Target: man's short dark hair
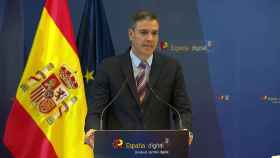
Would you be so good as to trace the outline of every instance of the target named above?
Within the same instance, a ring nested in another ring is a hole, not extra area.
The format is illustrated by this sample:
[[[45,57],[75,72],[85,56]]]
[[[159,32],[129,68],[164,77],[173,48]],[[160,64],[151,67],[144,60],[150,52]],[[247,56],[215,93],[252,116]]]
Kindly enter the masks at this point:
[[[158,19],[156,15],[157,14],[155,14],[152,12],[145,10],[140,10],[138,11],[131,17],[131,21],[130,28],[134,28],[137,22],[143,20],[154,20],[158,21]]]

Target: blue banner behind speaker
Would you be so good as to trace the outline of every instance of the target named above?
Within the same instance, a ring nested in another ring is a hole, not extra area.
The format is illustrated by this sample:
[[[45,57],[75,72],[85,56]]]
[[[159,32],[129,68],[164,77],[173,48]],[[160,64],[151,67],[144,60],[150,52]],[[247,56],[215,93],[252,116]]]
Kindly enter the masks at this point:
[[[219,123],[222,129],[224,144],[226,158],[246,158],[250,157],[259,158],[270,158],[271,156],[280,154],[280,128],[278,125],[280,120],[279,116],[280,104],[280,78],[279,61],[280,57],[279,53],[280,47],[279,43],[280,39],[279,23],[280,5],[279,1],[253,1],[245,0],[232,1],[228,0],[224,1],[215,1],[199,0],[198,6],[205,39],[215,40],[216,46],[213,50],[209,52],[209,64],[211,80],[213,89],[216,99],[216,105],[219,116]]]

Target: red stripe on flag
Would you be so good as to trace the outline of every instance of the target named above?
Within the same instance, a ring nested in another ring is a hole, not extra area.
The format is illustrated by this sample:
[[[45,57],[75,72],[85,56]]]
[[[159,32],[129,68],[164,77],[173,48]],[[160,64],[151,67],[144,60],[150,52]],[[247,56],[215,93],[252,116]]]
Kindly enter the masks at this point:
[[[4,135],[4,143],[11,152],[14,157],[19,158],[57,158],[56,154],[52,146],[41,130],[33,120],[30,116],[20,104],[17,99],[15,99],[13,105],[12,109],[8,118]]]
[[[71,17],[69,12],[67,0],[47,0],[45,6],[50,16],[52,17],[59,29],[63,34],[74,50],[77,53],[76,43],[73,32],[73,27],[71,21]]]

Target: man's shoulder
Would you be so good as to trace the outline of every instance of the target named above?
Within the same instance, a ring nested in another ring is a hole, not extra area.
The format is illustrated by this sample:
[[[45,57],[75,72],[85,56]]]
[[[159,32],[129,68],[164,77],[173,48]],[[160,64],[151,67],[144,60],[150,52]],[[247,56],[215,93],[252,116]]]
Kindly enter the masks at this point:
[[[120,54],[113,56],[109,57],[104,59],[102,63],[105,64],[113,64],[118,63],[125,59],[127,56],[127,54],[123,53],[124,54]]]
[[[167,54],[160,53],[156,53],[155,57],[156,59],[157,61],[157,59],[163,62],[164,64],[179,65],[179,63],[176,58],[175,58],[171,56],[165,55]]]
[[[120,67],[121,64],[126,61],[128,55],[124,53],[125,54],[120,54],[106,58],[105,58],[99,66],[106,69],[115,69],[119,67]]]

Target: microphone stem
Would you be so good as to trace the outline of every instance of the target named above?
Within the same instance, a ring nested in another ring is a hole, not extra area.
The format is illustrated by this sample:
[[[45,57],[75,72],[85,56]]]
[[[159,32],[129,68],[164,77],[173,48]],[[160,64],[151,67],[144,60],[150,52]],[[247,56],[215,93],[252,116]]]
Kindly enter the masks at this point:
[[[178,119],[179,129],[183,129],[183,126],[181,116],[177,109],[170,104],[164,100],[158,95],[157,94],[150,85],[149,83],[148,86],[151,91],[157,99],[166,105],[174,111],[175,111],[176,115],[177,113]]]
[[[126,84],[127,80],[128,82],[128,76],[125,81],[122,83],[121,87],[116,94],[112,99],[105,107],[102,111],[100,117],[100,125],[99,129],[102,130],[103,130],[103,118],[104,114],[106,111],[114,102],[119,96],[121,92],[124,88]]]

